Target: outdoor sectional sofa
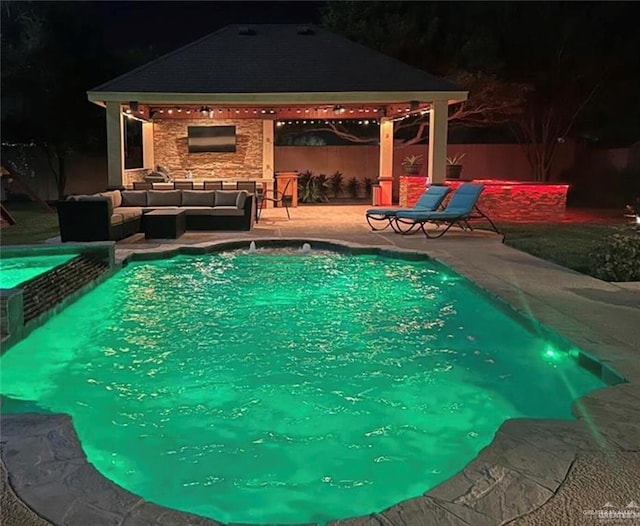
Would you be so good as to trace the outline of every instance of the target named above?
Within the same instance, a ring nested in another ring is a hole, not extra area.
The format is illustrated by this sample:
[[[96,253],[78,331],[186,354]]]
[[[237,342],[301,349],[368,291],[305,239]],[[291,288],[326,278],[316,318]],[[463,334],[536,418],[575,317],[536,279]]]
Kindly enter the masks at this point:
[[[94,241],[119,240],[136,233],[144,231],[144,214],[149,211],[167,209],[181,209],[185,211],[187,230],[252,230],[255,214],[255,204],[254,195],[244,190],[217,190],[213,191],[195,190],[140,190],[136,191],[115,190],[91,195],[78,195],[70,197],[57,203],[61,241]]]

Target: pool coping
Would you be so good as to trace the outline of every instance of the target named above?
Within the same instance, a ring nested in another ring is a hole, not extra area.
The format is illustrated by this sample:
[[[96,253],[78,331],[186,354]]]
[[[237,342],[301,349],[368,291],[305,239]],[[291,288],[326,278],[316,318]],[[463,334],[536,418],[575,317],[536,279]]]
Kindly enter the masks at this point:
[[[561,487],[578,455],[603,450],[640,451],[640,367],[634,349],[622,342],[599,337],[581,323],[574,323],[560,312],[550,312],[547,304],[528,300],[531,316],[586,351],[583,365],[599,364],[603,376],[615,369],[629,381],[591,392],[574,403],[573,410],[578,419],[574,421],[528,419],[512,419],[503,423],[490,444],[460,472],[422,495],[401,502],[378,513],[330,522],[332,526],[370,524],[378,526],[392,524],[484,525],[504,524],[543,506]],[[10,472],[13,489],[35,512],[57,524],[82,525],[91,524],[154,525],[181,524],[216,525],[216,521],[172,510],[145,501],[104,478],[87,460],[68,415],[2,415],[3,461]],[[483,275],[460,259],[443,253],[433,257],[428,252],[351,243],[347,241],[297,237],[293,238],[254,239],[263,246],[270,243],[280,246],[311,242],[315,248],[323,248],[322,243],[356,253],[365,251],[435,259],[453,268],[485,291],[519,311],[516,284],[510,288]],[[252,238],[238,238],[189,246],[164,246],[147,250],[126,250],[118,260],[124,265],[131,259],[152,259],[183,253],[203,253],[222,249],[247,247]]]

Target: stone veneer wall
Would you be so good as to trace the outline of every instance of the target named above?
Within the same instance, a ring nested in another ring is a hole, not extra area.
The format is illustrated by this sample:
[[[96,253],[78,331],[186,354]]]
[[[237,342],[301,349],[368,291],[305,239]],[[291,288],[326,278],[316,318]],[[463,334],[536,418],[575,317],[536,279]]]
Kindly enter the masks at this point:
[[[550,221],[563,219],[566,209],[566,198],[569,185],[563,184],[533,183],[510,183],[506,181],[501,183],[486,184],[484,189],[478,201],[478,207],[492,219],[512,222]],[[446,181],[447,185],[451,186],[454,191],[464,181]],[[474,182],[482,183],[482,179]]]
[[[413,207],[425,190],[427,178],[420,176],[413,176],[401,175],[399,179],[399,207]]]
[[[492,219],[513,222],[544,221],[563,219],[566,209],[566,201],[568,185],[562,184],[530,183],[505,182],[486,184],[478,202],[478,207]],[[399,207],[413,207],[426,188],[426,177],[400,176],[399,195]],[[447,180],[445,184],[451,186],[453,191],[464,181]]]
[[[154,142],[155,165],[167,166],[173,178],[180,179],[185,178],[187,170],[191,170],[194,179],[251,179],[262,178],[263,130],[262,120],[244,119],[155,119],[153,132]],[[217,126],[219,125],[236,125],[236,153],[218,152],[188,153],[187,126]]]
[[[151,169],[145,168],[140,169],[131,169],[123,171],[123,183],[126,187],[126,185],[131,185],[135,181],[144,181],[144,177],[150,173]]]

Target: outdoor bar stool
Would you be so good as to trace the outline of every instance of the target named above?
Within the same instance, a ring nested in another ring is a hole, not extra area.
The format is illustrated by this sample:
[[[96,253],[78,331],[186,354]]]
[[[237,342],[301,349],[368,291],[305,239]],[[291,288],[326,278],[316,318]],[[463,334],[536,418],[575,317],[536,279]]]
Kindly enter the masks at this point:
[[[255,181],[237,181],[236,184],[236,190],[246,190],[250,192],[251,193],[256,193],[257,186]]]

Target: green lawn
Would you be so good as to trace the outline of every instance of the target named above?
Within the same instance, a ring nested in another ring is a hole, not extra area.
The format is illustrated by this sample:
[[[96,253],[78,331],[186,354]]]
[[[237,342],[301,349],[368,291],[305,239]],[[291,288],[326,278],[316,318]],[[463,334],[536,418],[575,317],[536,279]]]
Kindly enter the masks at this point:
[[[15,225],[0,229],[0,245],[9,245],[36,244],[53,237],[59,236],[57,213],[45,212],[44,209],[33,203],[27,202],[5,203],[5,205],[8,210],[17,221]]]
[[[505,235],[505,244],[517,249],[583,273],[589,273],[589,254],[595,250],[597,246],[603,243],[607,236],[619,231],[619,226],[608,224],[580,223],[560,223],[558,224],[500,224],[499,227]]]

